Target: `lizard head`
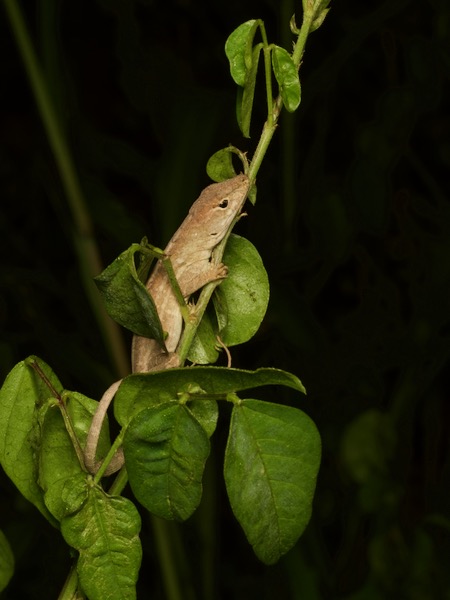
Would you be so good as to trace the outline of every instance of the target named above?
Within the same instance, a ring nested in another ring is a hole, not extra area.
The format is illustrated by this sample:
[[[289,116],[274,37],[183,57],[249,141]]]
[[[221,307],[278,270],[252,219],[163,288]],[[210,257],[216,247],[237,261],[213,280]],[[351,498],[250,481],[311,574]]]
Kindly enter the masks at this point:
[[[239,214],[245,201],[249,188],[249,178],[242,174],[219,183],[212,184],[204,189],[196,203],[192,207],[191,211],[195,211],[194,217],[198,225],[205,237],[205,243],[210,247],[216,246],[224,237],[233,221]]]

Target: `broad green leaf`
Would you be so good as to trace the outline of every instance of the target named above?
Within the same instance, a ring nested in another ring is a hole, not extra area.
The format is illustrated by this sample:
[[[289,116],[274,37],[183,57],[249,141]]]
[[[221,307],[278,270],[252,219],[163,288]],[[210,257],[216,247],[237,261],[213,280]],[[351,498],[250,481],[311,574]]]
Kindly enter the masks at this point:
[[[224,476],[231,507],[259,559],[267,564],[273,564],[294,545],[308,523],[311,515],[312,503],[320,461],[321,446],[319,433],[310,418],[300,410],[285,406],[254,400],[244,400],[234,405],[225,457]]]
[[[294,63],[290,54],[285,49],[278,46],[273,46],[272,51],[272,63],[274,74],[279,86],[279,90],[285,107],[289,112],[293,112],[299,107],[301,96],[301,87],[297,68]]]
[[[0,592],[4,590],[7,586],[14,572],[14,556],[12,550],[8,541],[4,534],[0,529]]]
[[[223,260],[229,270],[227,277],[216,290],[213,298],[216,318],[206,313],[201,323],[188,355],[189,360],[197,364],[211,364],[216,362],[219,355],[217,350],[218,344],[217,335],[227,347],[247,342],[256,333],[266,312],[269,298],[269,281],[261,258],[255,247],[245,238],[232,234],[228,241]]]
[[[205,400],[209,397],[215,398],[224,397],[229,393],[267,385],[281,385],[293,388],[306,394],[303,384],[295,375],[278,369],[268,368],[262,368],[255,371],[247,371],[238,369],[219,367],[193,367],[189,368],[169,369],[164,371],[132,374],[124,379],[114,399],[114,411],[116,419],[121,426],[125,426],[134,415],[141,410],[148,407],[154,407],[178,398],[180,393],[186,392],[189,386],[200,391],[191,394],[192,399],[201,398]]]
[[[8,375],[0,391],[0,462],[5,472],[26,499],[33,503],[51,523],[55,523],[44,503],[42,491],[38,484],[38,452],[41,442],[39,420],[43,418],[48,406],[54,403],[51,399],[62,394],[62,386],[56,376],[47,364],[35,356],[31,356],[24,361],[18,363]],[[38,376],[38,370],[43,376]]]
[[[219,334],[225,345],[231,346],[243,343],[251,339],[258,329],[263,319],[267,309],[270,289],[268,277],[261,258],[253,244],[242,237],[232,234],[228,242],[224,255],[223,262],[229,267],[228,276],[215,291],[215,307],[220,327]]]
[[[123,445],[127,471],[131,488],[138,501],[153,514],[166,519],[184,521],[195,511],[201,500],[203,471],[210,447],[208,437],[203,428],[192,414],[188,407],[177,402],[171,402],[154,408],[148,408],[140,412],[131,420],[125,433]]]
[[[259,20],[250,20],[237,27],[229,36],[225,44],[225,52],[230,64],[230,69],[231,75],[236,84],[242,87],[245,83],[247,72],[252,68],[252,51],[253,39],[258,28],[262,22]]]
[[[117,496],[109,496],[97,487],[91,487],[87,500],[79,511],[63,519],[61,523],[61,531],[66,542],[79,552],[77,567],[80,584],[89,600],[134,600],[136,596],[136,585],[142,554],[139,534],[141,522],[138,512],[133,503],[125,498]]]
[[[134,243],[116,259],[98,276],[94,280],[103,298],[107,312],[116,322],[130,330],[135,334],[155,339],[164,348],[164,335],[155,305],[145,286],[139,278],[135,264],[135,253],[143,253],[143,246]],[[153,252],[151,248],[146,248],[145,254]]]

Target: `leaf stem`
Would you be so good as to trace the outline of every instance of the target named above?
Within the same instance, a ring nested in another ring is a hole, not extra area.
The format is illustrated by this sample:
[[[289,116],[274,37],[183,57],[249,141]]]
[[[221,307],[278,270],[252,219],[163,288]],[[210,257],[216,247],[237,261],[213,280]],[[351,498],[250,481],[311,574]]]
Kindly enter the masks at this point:
[[[260,27],[261,35],[263,42],[264,63],[265,73],[266,88],[267,104],[268,115],[267,120],[269,126],[272,126],[273,115],[272,114],[273,98],[272,85],[272,79],[271,58],[270,60],[271,53],[271,49],[268,43],[267,37],[263,21],[260,21]]]
[[[165,591],[168,600],[182,600],[185,596],[181,585],[179,569],[178,569],[174,558],[173,545],[171,541],[169,522],[152,515],[151,522],[159,557]]]
[[[58,600],[81,600],[85,595],[81,596],[78,591],[78,576],[76,567],[75,563],[71,568],[63,587],[58,597]]]
[[[302,25],[296,41],[292,55],[292,59],[295,65],[299,68],[301,64],[301,60],[304,52],[307,39],[310,32],[311,27],[315,14],[305,11],[303,16]]]
[[[107,494],[114,495],[120,495],[128,482],[128,477],[127,472],[125,467],[122,468],[118,473],[113,483],[109,489]]]
[[[82,449],[71,419],[68,413],[66,403],[66,398],[70,397],[70,392],[64,392],[62,396],[59,399],[59,406],[66,430],[69,436],[78,459],[80,466],[82,470],[86,471],[84,460],[84,454]]]

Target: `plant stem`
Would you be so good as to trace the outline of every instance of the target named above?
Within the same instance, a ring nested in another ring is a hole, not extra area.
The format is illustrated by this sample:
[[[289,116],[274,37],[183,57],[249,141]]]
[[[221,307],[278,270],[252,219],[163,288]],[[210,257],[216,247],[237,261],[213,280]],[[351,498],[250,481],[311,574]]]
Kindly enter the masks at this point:
[[[281,96],[278,96],[276,100],[274,101],[272,111],[272,124],[270,124],[268,119],[264,124],[261,136],[251,162],[248,175],[251,181],[254,181],[258,172],[276,129],[279,116],[281,112],[282,103]]]
[[[269,46],[265,29],[263,22],[261,22],[260,25],[261,36],[263,41],[264,65],[265,71],[266,91],[267,101],[268,116],[267,121],[269,126],[273,125],[272,124],[272,109],[273,101],[272,86],[271,55],[271,50]]]
[[[129,372],[128,359],[122,336],[118,327],[106,313],[100,296],[92,280],[94,276],[99,274],[102,270],[100,255],[95,239],[92,221],[83,196],[78,176],[60,123],[41,68],[34,49],[17,0],[4,0],[5,8],[24,66],[60,176],[73,221],[74,235],[74,245],[78,260],[82,283],[104,339],[105,344],[118,374],[123,377]]]
[[[125,432],[125,428],[122,428],[119,434],[114,441],[109,450],[107,454],[103,460],[101,465],[94,477],[94,482],[99,484],[107,469],[111,461],[116,455],[119,449],[122,445],[123,439]],[[123,454],[121,454],[122,459],[121,460],[121,467],[123,467]],[[116,467],[116,471],[118,470]]]
[[[264,124],[261,136],[251,162],[248,174],[250,180],[254,181],[258,172],[276,129],[283,104],[281,94],[269,105],[268,118]],[[212,282],[203,288],[196,306],[195,318],[187,322],[180,344],[179,354],[182,365],[186,358],[198,327],[214,290],[220,282]],[[304,14],[302,25],[292,55],[295,65],[299,68],[303,54],[306,42],[314,15]],[[266,85],[268,102],[272,97],[270,58],[270,52],[264,27],[261,24],[261,34],[263,38]],[[214,258],[221,260],[228,236],[222,242],[216,249]]]
[[[273,136],[277,127],[278,120],[282,109],[282,100],[280,94],[273,103],[272,109],[269,113],[268,119],[264,124],[261,136],[252,159],[248,175],[251,180],[255,180],[258,172]],[[294,63],[298,69],[300,66],[306,43],[315,14],[316,13],[304,13],[303,18],[302,25],[295,44],[292,57]],[[266,69],[266,88],[271,80],[270,67],[269,69],[269,75]]]
[[[61,592],[58,597],[58,600],[80,600],[85,596],[80,596],[77,589],[78,587],[78,577],[76,567],[76,565],[73,565],[66,580]]]
[[[164,584],[165,592],[168,600],[183,600],[185,597],[182,592],[179,577],[179,571],[176,567],[175,561],[173,555],[173,549],[170,540],[169,523],[157,517],[152,516],[151,521],[155,538]]]
[[[128,482],[128,477],[125,466],[122,468],[117,475],[113,483],[108,491],[108,494],[113,495],[120,495],[123,490]]]
[[[209,283],[203,287],[199,296],[198,300],[195,305],[195,311],[189,313],[189,317],[185,322],[185,327],[180,341],[178,353],[181,366],[186,359],[196,333],[213,293],[216,288],[221,283],[220,279]],[[226,246],[229,237],[233,228],[239,217],[237,217],[232,223],[223,239],[214,250],[212,260],[217,263],[221,262]]]
[[[302,25],[296,42],[294,48],[292,55],[292,59],[295,65],[299,68],[301,63],[306,43],[315,14],[316,13],[311,14],[304,12],[303,18]]]

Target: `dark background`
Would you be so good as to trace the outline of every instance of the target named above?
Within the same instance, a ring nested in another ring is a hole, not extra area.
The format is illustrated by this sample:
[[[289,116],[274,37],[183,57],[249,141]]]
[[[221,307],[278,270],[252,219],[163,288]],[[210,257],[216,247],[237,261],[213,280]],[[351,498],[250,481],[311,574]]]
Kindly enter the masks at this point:
[[[323,438],[323,459],[311,523],[296,547],[273,568],[258,563],[228,507],[219,472],[226,427],[218,430],[207,487],[210,500],[215,497],[213,530],[205,531],[205,509],[180,529],[185,559],[179,561],[187,598],[429,599],[450,597],[450,470],[449,439],[450,267],[449,138],[450,4],[445,0],[395,0],[377,1],[333,0],[324,25],[309,38],[301,70],[302,102],[296,115],[285,114],[258,177],[258,201],[237,229],[258,247],[272,282],[268,314],[254,340],[234,352],[234,367],[276,366],[296,373],[308,388],[307,398],[271,392],[265,398],[299,406],[315,420]],[[210,154],[232,142],[252,155],[264,118],[265,96],[257,96],[251,139],[243,141],[235,121],[235,90],[223,50],[225,39],[237,25],[251,18],[263,18],[270,41],[292,48],[288,22],[295,10],[301,23],[301,2],[259,0],[217,2],[121,0],[42,1],[21,3],[76,164],[104,265],[145,234],[156,245],[165,245],[207,180],[205,165]],[[34,353],[50,364],[66,387],[96,398],[117,376],[83,288],[73,240],[73,223],[56,166],[2,6],[0,21],[0,258],[1,381],[18,361]],[[1,476],[0,525],[10,540],[16,556],[16,574],[2,599],[57,598],[72,560],[58,533]],[[143,519],[144,558],[137,598],[164,598],[150,523]]]

